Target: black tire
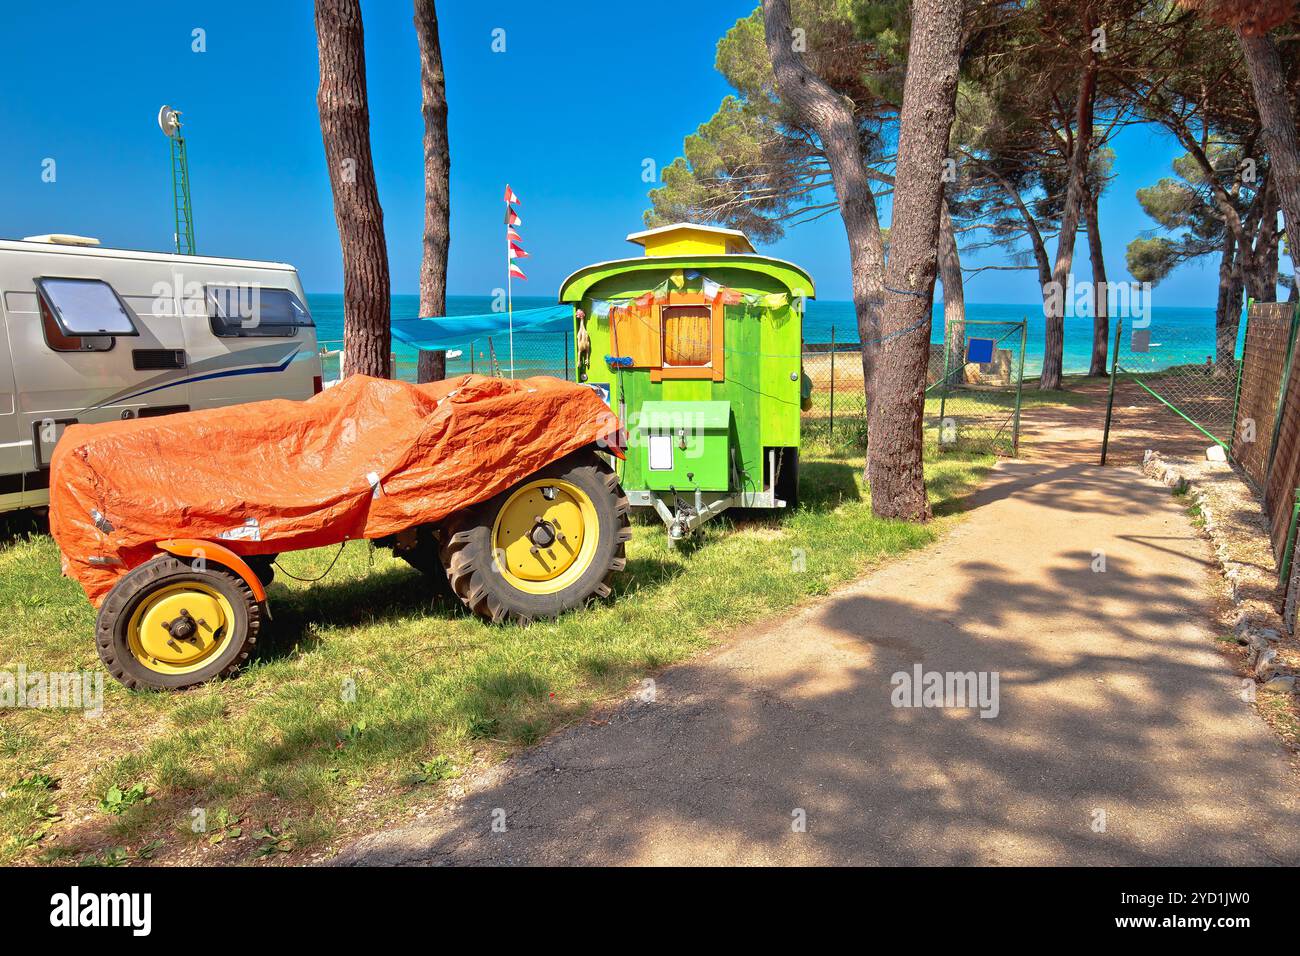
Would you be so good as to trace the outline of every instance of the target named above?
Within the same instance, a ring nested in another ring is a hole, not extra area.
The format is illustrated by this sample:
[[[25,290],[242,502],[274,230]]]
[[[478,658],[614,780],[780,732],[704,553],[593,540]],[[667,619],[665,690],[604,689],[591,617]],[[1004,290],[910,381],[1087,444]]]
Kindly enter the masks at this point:
[[[96,625],[96,643],[99,656],[113,677],[130,689],[178,690],[235,673],[253,652],[260,627],[262,608],[245,581],[229,569],[209,563],[204,570],[197,570],[190,563],[171,556],[160,556],[132,570],[117,583],[105,598],[98,613]],[[132,615],[143,600],[159,588],[188,581],[203,583],[217,591],[229,601],[234,615],[230,639],[222,650],[202,667],[188,673],[168,674],[153,670],[137,659],[130,648],[127,631]]]
[[[587,603],[591,598],[606,598],[611,594],[610,579],[626,566],[625,545],[632,535],[629,523],[630,504],[614,473],[602,458],[591,452],[580,452],[543,468],[487,502],[454,516],[448,521],[440,554],[454,595],[474,613],[495,623],[510,620],[520,623],[553,618]],[[529,593],[513,586],[495,565],[491,539],[495,517],[515,490],[526,483],[548,477],[566,481],[583,491],[591,500],[596,512],[597,543],[589,565],[578,578],[558,592],[546,594]]]
[[[777,460],[777,479],[774,490],[776,498],[785,501],[787,510],[792,510],[798,507],[799,499],[799,452],[797,448],[786,447],[778,449]]]

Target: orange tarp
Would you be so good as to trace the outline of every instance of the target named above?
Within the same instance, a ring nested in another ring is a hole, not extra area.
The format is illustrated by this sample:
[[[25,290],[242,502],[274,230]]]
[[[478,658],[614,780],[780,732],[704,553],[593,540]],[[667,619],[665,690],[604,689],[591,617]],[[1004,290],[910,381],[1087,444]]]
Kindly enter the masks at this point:
[[[495,495],[536,470],[615,431],[617,422],[595,391],[545,376],[515,381],[471,375],[421,386],[354,375],[307,401],[275,400],[159,417],[69,427],[56,446],[52,462],[50,528],[63,554],[63,572],[79,581],[96,606],[121,575],[157,554],[155,542],[175,537],[215,540],[244,556],[316,547],[356,538],[377,538],[441,518]]]

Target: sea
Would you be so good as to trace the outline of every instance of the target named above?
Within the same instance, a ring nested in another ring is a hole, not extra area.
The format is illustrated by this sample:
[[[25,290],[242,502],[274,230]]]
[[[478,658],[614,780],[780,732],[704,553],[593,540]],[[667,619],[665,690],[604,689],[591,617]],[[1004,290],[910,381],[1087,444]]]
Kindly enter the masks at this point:
[[[1214,309],[1210,307],[1150,307],[1149,350],[1140,357],[1143,370],[1156,370],[1174,365],[1201,364],[1214,354]],[[975,322],[1027,322],[1025,373],[1036,374],[1041,368],[1046,328],[1041,305],[967,303],[968,338],[981,334]],[[804,343],[851,343],[859,340],[852,302],[811,300],[806,305],[803,329]],[[549,342],[516,338],[516,366],[519,372],[561,374],[567,371],[565,342],[548,335]],[[341,349],[343,334],[343,298],[341,294],[308,294],[308,304],[316,324],[319,343],[330,349]],[[1065,316],[1063,367],[1066,373],[1088,372],[1093,329],[1091,316]],[[501,366],[507,362],[500,343],[494,343],[492,352],[480,341],[449,360],[449,372],[484,371],[495,361]],[[484,314],[492,311],[494,299],[487,296],[448,296],[447,316]],[[394,319],[418,317],[418,295],[393,295],[391,313]],[[414,379],[416,351],[399,342],[394,342],[399,377]],[[513,303],[517,310],[555,305],[553,298],[516,296]],[[939,343],[943,337],[942,305],[936,300],[931,340]],[[989,326],[989,338],[1005,337],[1007,329]],[[1008,347],[1017,336],[1011,336],[998,347]],[[326,361],[326,378],[331,377],[331,361]]]

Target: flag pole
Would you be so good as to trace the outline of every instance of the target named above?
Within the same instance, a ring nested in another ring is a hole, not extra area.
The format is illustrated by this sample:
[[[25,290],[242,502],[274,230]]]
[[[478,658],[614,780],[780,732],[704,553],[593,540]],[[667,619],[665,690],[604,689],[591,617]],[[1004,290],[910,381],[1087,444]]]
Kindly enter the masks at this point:
[[[509,335],[510,367],[510,376],[513,380],[515,376],[513,341],[512,292],[512,274],[509,242],[507,240],[507,304]]]
[[[510,364],[510,376],[513,380],[515,376],[515,368],[513,344],[512,286],[512,261],[509,234],[510,227],[509,222],[510,218],[509,213],[510,206],[507,201],[507,303],[509,338]]]
[[[515,365],[513,343],[513,297],[512,286],[513,274],[517,269],[514,260],[517,253],[520,257],[528,255],[522,248],[514,246],[514,241],[518,236],[513,227],[520,222],[512,207],[512,203],[518,204],[519,200],[507,184],[504,200],[507,208],[505,217],[506,233],[507,271],[507,305],[510,351],[510,378],[515,378]],[[518,270],[522,279],[527,278],[522,270]]]

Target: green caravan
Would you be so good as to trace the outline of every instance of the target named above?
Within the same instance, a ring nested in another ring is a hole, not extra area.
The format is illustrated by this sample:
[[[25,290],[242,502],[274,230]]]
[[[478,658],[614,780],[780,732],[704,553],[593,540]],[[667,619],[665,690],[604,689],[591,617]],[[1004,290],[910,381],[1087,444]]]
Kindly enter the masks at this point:
[[[598,391],[622,421],[628,445],[620,479],[633,507],[653,508],[666,524],[672,541],[686,537],[702,523],[732,507],[771,509],[793,506],[797,502],[801,407],[809,394],[801,363],[803,301],[815,295],[810,276],[793,264],[757,254],[744,234],[737,230],[683,223],[632,233],[627,240],[645,248],[642,256],[590,265],[567,277],[560,290],[559,302],[575,306],[575,345],[578,381]]]

